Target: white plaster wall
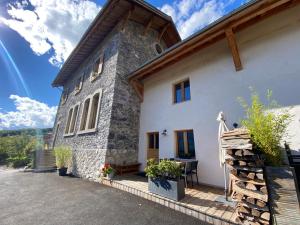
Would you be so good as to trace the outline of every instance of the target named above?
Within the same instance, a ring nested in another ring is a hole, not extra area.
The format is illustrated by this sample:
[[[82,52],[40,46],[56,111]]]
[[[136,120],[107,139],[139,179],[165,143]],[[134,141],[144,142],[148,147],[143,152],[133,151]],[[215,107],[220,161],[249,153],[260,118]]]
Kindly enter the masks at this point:
[[[237,100],[238,95],[248,100],[250,96],[249,86],[253,86],[261,96],[265,96],[267,89],[272,89],[274,98],[283,106],[294,106],[295,111],[298,115],[291,126],[297,129],[296,136],[289,141],[296,150],[300,150],[299,135],[300,117],[299,113],[300,109],[300,7],[293,8],[267,19],[237,34],[237,40],[244,69],[239,72],[235,71],[231,55],[225,40],[221,41],[216,44],[197,53],[167,68],[145,81],[144,100],[141,106],[139,152],[139,160],[145,167],[146,159],[147,139],[146,132],[160,131],[160,158],[175,156],[175,138],[174,131],[181,129],[194,129],[196,157],[199,161],[200,182],[223,187],[223,173],[218,161],[218,146],[217,141],[218,123],[215,119],[221,109],[227,117],[227,124],[232,127],[233,122],[239,122],[243,115],[243,111]],[[189,77],[191,88],[191,101],[177,104],[172,104],[172,85],[176,82]],[[168,136],[162,136],[161,132],[166,128],[168,132]]]

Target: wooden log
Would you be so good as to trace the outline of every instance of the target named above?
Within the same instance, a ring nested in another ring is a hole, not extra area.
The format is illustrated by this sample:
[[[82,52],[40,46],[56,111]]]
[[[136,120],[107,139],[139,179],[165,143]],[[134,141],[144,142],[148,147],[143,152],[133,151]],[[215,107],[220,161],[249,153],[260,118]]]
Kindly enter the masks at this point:
[[[255,204],[256,200],[254,199],[256,198],[248,197],[247,196],[246,201],[251,204]]]
[[[237,169],[236,169],[233,167],[230,168],[230,173],[236,176],[237,176],[238,172]]]
[[[268,194],[267,187],[266,186],[262,186],[262,188],[261,186],[259,190],[265,194]]]
[[[255,173],[251,172],[249,174],[248,172],[247,178],[254,180],[255,176]]]
[[[249,167],[235,166],[234,165],[235,169],[245,171],[258,173],[262,173],[263,171],[263,169],[261,168]]]
[[[250,203],[246,200],[248,199],[242,199],[240,203],[239,204],[243,205],[251,209],[255,209],[263,212],[268,211],[269,211],[269,210],[267,206],[261,207],[257,206],[255,203],[255,199],[252,198],[251,201],[254,203]]]
[[[237,150],[235,153],[236,156],[243,156],[243,151],[241,150]]]
[[[244,149],[243,152],[243,156],[251,156],[255,155],[253,152],[246,149]]]
[[[265,202],[261,200],[257,200],[256,203],[256,205],[262,208],[266,206],[266,202]]]
[[[264,179],[263,173],[256,173],[256,177],[261,180],[265,180]]]
[[[221,144],[222,149],[223,148],[230,149],[240,149],[238,150],[242,149],[247,150],[245,149],[250,150],[252,150],[253,146],[250,142],[249,144],[241,144],[243,145],[237,144],[227,144],[229,145],[225,144]]]
[[[229,159],[225,159],[226,163],[229,165],[233,166],[235,162],[233,161],[235,160]]]
[[[229,136],[222,136],[221,139],[223,140],[227,140],[242,139],[251,139],[250,135],[246,134],[242,134],[244,135]]]
[[[226,152],[228,155],[234,155],[234,150],[232,149],[227,149]]]
[[[238,212],[240,212],[248,214],[251,212],[249,209],[241,205],[237,207]]]
[[[251,212],[252,215],[256,217],[260,217],[261,214],[259,210],[255,209],[252,209]]]
[[[268,212],[263,212],[260,217],[265,220],[269,221],[270,219],[270,213]]]
[[[247,162],[239,160],[238,162],[240,166],[246,166],[247,164]]]
[[[246,186],[247,189],[250,190],[257,190],[257,188],[254,184],[250,183],[247,183]]]
[[[269,221],[261,219],[262,218],[257,218],[256,221],[257,221],[261,224],[269,225],[271,223]]]
[[[240,183],[236,182],[237,183],[233,183],[233,190],[237,192],[238,193],[242,194],[246,196],[261,200],[267,202],[268,202],[268,195],[265,194],[259,191],[251,190],[249,190],[243,187]]]
[[[238,176],[231,174],[230,175],[230,179],[233,180],[239,180],[244,182],[251,183],[255,185],[266,185],[265,181],[263,181],[255,179],[253,180],[248,178],[250,173],[246,176],[248,177],[242,177],[238,175]],[[254,175],[255,177],[255,172]],[[244,174],[246,174],[245,172]]]

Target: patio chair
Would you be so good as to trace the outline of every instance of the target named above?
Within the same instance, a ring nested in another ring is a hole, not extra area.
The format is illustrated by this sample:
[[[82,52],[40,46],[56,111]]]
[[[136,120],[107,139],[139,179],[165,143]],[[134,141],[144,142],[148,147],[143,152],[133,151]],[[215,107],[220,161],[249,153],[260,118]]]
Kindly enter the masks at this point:
[[[198,165],[198,160],[194,161],[191,162],[191,166],[192,180],[192,186],[193,184],[193,175],[196,175],[197,183],[197,185],[199,185],[197,169]]]
[[[191,166],[191,162],[185,162],[184,165],[183,174],[182,172],[182,177],[184,177],[185,181],[185,187],[187,187],[187,182],[188,184],[187,179],[187,178],[190,174],[192,180],[192,173]]]

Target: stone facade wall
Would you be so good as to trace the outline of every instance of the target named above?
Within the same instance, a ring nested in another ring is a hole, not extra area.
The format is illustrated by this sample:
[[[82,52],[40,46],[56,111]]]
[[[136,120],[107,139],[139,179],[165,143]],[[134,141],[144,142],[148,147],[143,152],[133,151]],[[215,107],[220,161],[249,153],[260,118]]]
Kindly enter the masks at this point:
[[[54,128],[55,134],[55,146],[62,145],[67,145],[71,147],[73,151],[73,155],[72,172],[78,176],[91,179],[96,179],[99,175],[99,170],[102,164],[106,162],[119,164],[137,162],[138,158],[138,143],[140,102],[136,94],[124,76],[155,56],[154,42],[156,41],[157,35],[156,31],[152,30],[145,36],[141,35],[144,29],[142,25],[129,21],[126,26],[124,31],[120,32],[117,25],[106,38],[95,50],[69,79],[64,86],[64,91],[68,91],[68,98],[64,105],[60,103]],[[76,133],[79,129],[80,121],[83,109],[83,103],[86,97],[100,88],[103,90],[99,114],[99,119],[96,132],[81,134]],[[80,106],[75,128],[75,135],[68,137],[63,136],[69,109],[79,102]],[[92,67],[94,62],[102,51],[104,51],[104,57],[103,70],[100,76],[93,82],[89,80]],[[81,91],[75,96],[75,87],[77,80],[85,73]],[[60,128],[56,131],[58,124]]]

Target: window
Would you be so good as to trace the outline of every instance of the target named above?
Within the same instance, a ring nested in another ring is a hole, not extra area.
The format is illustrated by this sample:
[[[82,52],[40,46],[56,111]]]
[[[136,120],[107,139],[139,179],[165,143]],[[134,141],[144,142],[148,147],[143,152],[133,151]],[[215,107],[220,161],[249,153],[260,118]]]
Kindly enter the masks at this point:
[[[93,65],[93,66],[90,79],[92,82],[102,73],[103,67],[103,63],[104,55],[103,52],[95,62]]]
[[[174,103],[178,103],[190,100],[191,99],[190,88],[190,84],[189,80],[184,80],[186,81],[183,81],[174,85],[173,89],[173,93]]]
[[[77,120],[79,108],[79,104],[78,104],[74,106],[69,110],[68,114],[67,121],[65,129],[64,136],[67,136],[74,135],[75,131],[75,125]]]
[[[92,132],[96,131],[97,123],[99,115],[100,105],[102,93],[102,89],[100,89],[92,95],[87,98],[84,102],[83,111],[81,118],[80,127],[80,132],[78,133],[85,133]]]
[[[81,91],[82,87],[83,80],[83,76],[82,76],[79,78],[78,79],[75,86],[75,95],[79,93]]]
[[[73,108],[71,108],[68,113],[67,121],[65,129],[65,134],[69,134],[69,132],[70,124],[73,113]]]
[[[68,89],[65,89],[65,90],[62,95],[61,99],[61,103],[62,105],[66,103],[68,96]]]
[[[148,149],[159,149],[159,134],[158,132],[154,132],[152,133],[148,133]]]
[[[88,116],[89,107],[90,103],[90,99],[89,98],[85,100],[84,104],[83,111],[81,119],[80,127],[80,131],[84,131],[86,128],[86,124]]]
[[[184,130],[182,131],[176,131],[176,141],[177,157],[182,158],[195,158],[195,150],[194,137],[193,130]]]
[[[163,52],[163,50],[160,44],[158,43],[156,43],[155,46],[156,53],[159,55]]]

